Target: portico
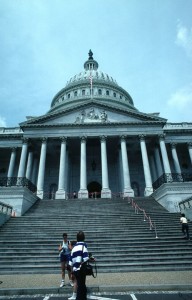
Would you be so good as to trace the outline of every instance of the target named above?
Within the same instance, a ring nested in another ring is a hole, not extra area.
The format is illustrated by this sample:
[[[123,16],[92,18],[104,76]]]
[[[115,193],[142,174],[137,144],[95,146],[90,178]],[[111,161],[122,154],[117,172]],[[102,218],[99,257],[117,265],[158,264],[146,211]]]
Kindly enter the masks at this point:
[[[111,135],[109,136],[94,136],[70,137],[65,136],[57,138],[53,137],[38,139],[27,138],[23,140],[22,147],[10,149],[7,155],[7,163],[8,177],[25,177],[37,186],[37,194],[40,199],[49,198],[50,193],[57,199],[68,199],[74,190],[78,191],[78,198],[83,199],[90,198],[93,191],[89,191],[88,187],[91,182],[97,182],[101,187],[101,191],[94,191],[101,193],[101,198],[110,198],[114,195],[120,194],[124,196],[134,197],[134,183],[137,183],[137,194],[148,196],[153,193],[153,182],[164,173],[169,174],[169,180],[172,181],[171,174],[174,173],[181,174],[183,170],[179,162],[182,158],[183,154],[182,147],[188,152],[188,159],[186,156],[186,161],[191,167],[190,154],[190,149],[187,143],[180,144],[178,155],[175,144],[171,143],[165,143],[166,136],[162,135],[125,135],[121,136]],[[56,190],[51,191],[50,186],[54,186]]]

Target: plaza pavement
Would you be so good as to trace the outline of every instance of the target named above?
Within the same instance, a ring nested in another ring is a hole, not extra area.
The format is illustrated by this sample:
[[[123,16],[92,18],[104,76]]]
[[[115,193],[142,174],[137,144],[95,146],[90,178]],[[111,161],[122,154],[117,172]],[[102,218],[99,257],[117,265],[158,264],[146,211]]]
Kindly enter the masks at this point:
[[[87,277],[87,286],[89,293],[117,292],[146,291],[188,291],[192,290],[192,271],[163,271],[159,272],[149,272],[103,273],[99,273],[96,278],[91,277]],[[66,284],[63,288],[59,288],[61,278],[60,274],[29,274],[19,275],[0,275],[0,296],[11,295],[51,294],[60,294],[71,295],[72,291],[72,287],[68,285],[68,279],[66,276]]]

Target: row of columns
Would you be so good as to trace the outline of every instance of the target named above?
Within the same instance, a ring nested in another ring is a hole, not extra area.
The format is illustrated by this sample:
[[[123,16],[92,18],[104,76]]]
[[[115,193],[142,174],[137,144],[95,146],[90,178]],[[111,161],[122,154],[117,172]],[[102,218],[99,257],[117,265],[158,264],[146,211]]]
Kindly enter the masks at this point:
[[[28,145],[26,138],[23,142],[19,166],[18,173],[18,177],[25,177],[35,183],[35,176],[38,166],[37,158],[34,161],[33,152],[29,150],[28,159],[27,161]],[[124,196],[134,196],[134,192],[131,186],[129,167],[128,156],[126,142],[126,136],[120,137],[123,178],[124,187],[123,192]],[[58,189],[56,193],[56,199],[66,199],[65,181],[66,167],[66,145],[67,141],[65,137],[61,137],[60,159]],[[106,141],[106,137],[102,136],[100,139],[101,145],[101,157],[102,185],[101,198],[111,198],[111,190],[109,189],[108,170]],[[163,169],[162,167],[160,155],[158,146],[154,150],[154,156],[155,160],[154,165],[155,165],[158,177],[159,177],[164,173],[162,172],[171,174],[171,170],[169,162],[165,142],[163,135],[159,137],[159,143],[163,165]],[[80,189],[78,193],[78,198],[88,198],[87,181],[86,151],[86,137],[81,137],[80,170]],[[153,191],[151,173],[148,156],[145,139],[145,135],[140,135],[140,144],[143,166],[145,182],[145,196],[151,195]],[[44,195],[44,181],[46,160],[47,144],[47,139],[42,140],[41,148],[37,182],[37,196],[42,199]],[[172,142],[171,148],[174,165],[176,173],[181,173],[181,170],[176,150],[176,144]],[[14,147],[12,150],[7,177],[12,177],[16,158],[16,150]],[[188,143],[188,148],[191,162],[192,164],[192,143]]]

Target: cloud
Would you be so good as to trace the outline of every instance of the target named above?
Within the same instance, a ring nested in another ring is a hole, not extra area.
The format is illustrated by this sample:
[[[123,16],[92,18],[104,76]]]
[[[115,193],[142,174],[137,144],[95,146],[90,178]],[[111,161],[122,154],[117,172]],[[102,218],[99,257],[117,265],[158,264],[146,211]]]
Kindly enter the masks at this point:
[[[192,85],[182,88],[171,95],[170,99],[168,101],[168,105],[175,108],[179,110],[184,110],[188,108],[191,109],[192,105]]]
[[[181,24],[181,23],[179,20],[177,27],[177,31],[176,44],[184,49],[187,55],[191,58],[192,58],[192,28],[190,29],[189,29]]]
[[[5,118],[0,116],[0,127],[7,127],[6,123]]]

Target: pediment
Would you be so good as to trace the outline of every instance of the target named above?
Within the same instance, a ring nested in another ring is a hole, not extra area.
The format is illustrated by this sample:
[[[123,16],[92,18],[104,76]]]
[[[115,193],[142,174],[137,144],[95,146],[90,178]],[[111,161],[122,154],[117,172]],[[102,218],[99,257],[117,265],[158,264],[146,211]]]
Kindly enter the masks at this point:
[[[156,121],[165,122],[166,120],[159,117],[154,114],[146,114],[139,112],[136,110],[124,110],[115,108],[105,105],[99,105],[92,103],[93,104],[79,106],[72,109],[44,115],[37,118],[32,118],[25,122],[20,124],[21,126],[34,125],[42,125],[46,126],[55,125],[80,124],[87,124],[118,123],[118,124],[123,123],[136,123]]]
[[[69,124],[76,123],[74,124],[91,123],[112,123],[117,122],[115,123],[124,122],[133,122],[137,121],[142,122],[139,119],[130,115],[125,114],[121,113],[111,110],[107,109],[103,109],[99,107],[93,106],[77,110],[67,114],[62,115],[48,121],[46,121],[46,124],[56,123],[65,124]]]

